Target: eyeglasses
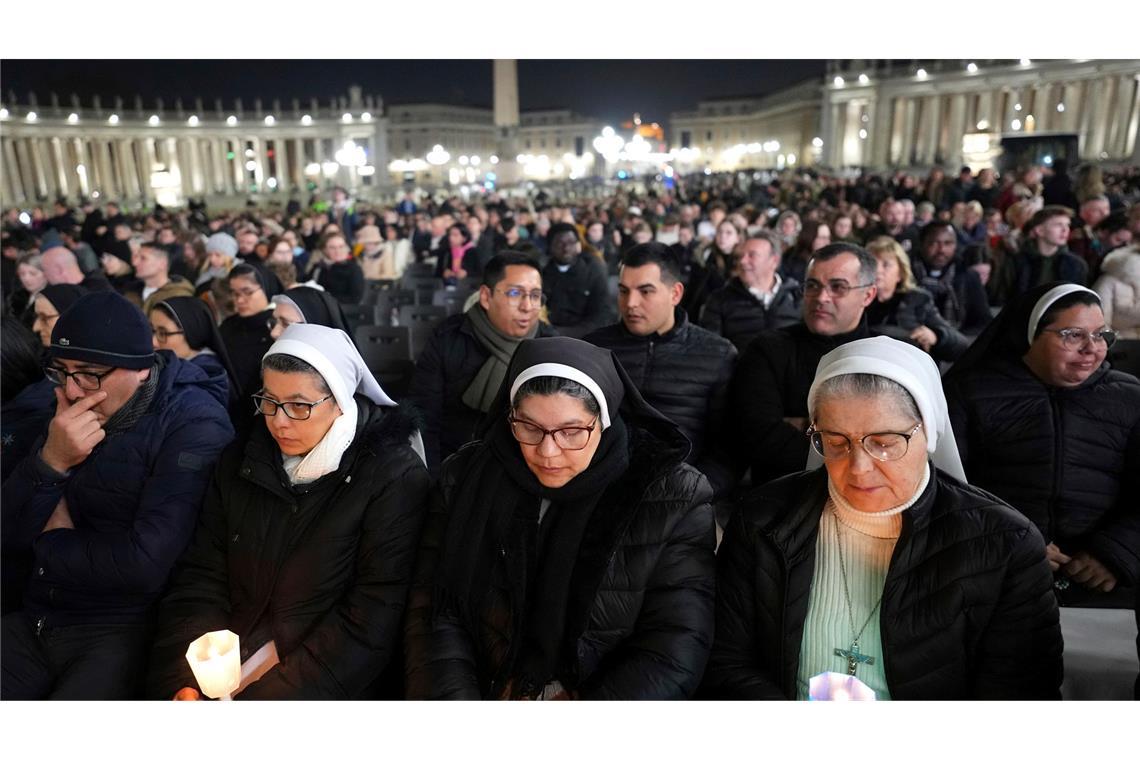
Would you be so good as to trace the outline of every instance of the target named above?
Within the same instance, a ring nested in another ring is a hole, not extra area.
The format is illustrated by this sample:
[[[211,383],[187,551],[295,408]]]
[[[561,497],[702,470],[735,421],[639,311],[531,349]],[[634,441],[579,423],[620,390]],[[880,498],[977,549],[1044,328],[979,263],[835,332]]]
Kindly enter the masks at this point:
[[[262,289],[259,286],[254,288],[238,289],[231,289],[230,292],[232,297],[236,299],[239,298],[249,298]]]
[[[545,305],[547,301],[546,294],[541,290],[533,290],[528,292],[516,287],[511,287],[502,291],[506,296],[510,304],[516,305],[520,302],[522,298],[526,297],[532,305],[541,306]]]
[[[869,433],[858,440],[860,445],[870,456],[880,461],[892,461],[900,459],[905,456],[909,448],[909,441],[922,426],[922,422],[918,422],[908,433],[888,432]],[[815,450],[825,459],[839,459],[848,456],[851,451],[852,439],[838,432],[818,430],[813,423],[806,432]]]
[[[269,317],[267,321],[267,326],[271,331],[279,326],[283,330],[296,323],[295,322],[279,316]]]
[[[805,296],[818,296],[825,288],[831,297],[838,299],[845,297],[851,290],[869,288],[874,284],[870,283],[852,286],[843,280],[832,280],[825,284],[815,279],[807,279],[803,286],[803,291]]]
[[[103,373],[83,372],[69,372],[64,368],[48,364],[44,369],[45,376],[55,385],[65,386],[68,378],[72,378],[80,389],[86,391],[98,391],[101,387],[101,380],[116,370],[112,368]]]
[[[1055,329],[1043,328],[1041,332],[1050,332],[1059,335],[1065,348],[1073,350],[1083,348],[1090,340],[1094,346],[1103,344],[1107,347],[1111,347],[1118,337],[1118,333],[1110,329],[1106,329],[1095,332],[1091,332],[1082,328],[1075,328]]]
[[[525,445],[539,446],[547,435],[551,436],[554,442],[562,450],[582,450],[588,445],[592,431],[596,428],[597,418],[587,427],[567,427],[550,430],[541,427],[509,416],[512,433],[516,440]]]
[[[170,336],[184,334],[184,331],[173,331],[162,328],[153,328],[153,334],[159,343],[165,344]]]
[[[331,394],[314,402],[300,402],[296,401],[280,402],[261,395],[253,395],[253,399],[257,413],[271,417],[276,415],[278,409],[282,409],[287,417],[294,420],[303,421],[310,418],[313,408],[332,398]]]

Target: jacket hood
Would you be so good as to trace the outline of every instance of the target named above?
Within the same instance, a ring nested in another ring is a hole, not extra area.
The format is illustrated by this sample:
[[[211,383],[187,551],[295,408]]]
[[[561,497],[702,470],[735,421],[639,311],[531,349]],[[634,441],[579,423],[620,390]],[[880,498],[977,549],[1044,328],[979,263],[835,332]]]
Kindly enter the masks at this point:
[[[165,361],[159,383],[159,393],[164,395],[181,386],[190,386],[197,387],[209,394],[219,402],[223,408],[227,408],[229,388],[225,372],[214,358],[216,367],[211,367],[207,360],[205,364],[179,359],[173,352],[161,349],[158,353]]]
[[[1140,247],[1135,245],[1115,250],[1107,255],[1100,264],[1102,273],[1132,284],[1140,284]]]

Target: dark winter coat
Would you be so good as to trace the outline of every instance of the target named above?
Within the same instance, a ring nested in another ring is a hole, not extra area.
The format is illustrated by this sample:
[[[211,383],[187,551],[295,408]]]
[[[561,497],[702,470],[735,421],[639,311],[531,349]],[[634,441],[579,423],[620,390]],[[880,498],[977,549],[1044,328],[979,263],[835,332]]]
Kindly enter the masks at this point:
[[[936,334],[938,341],[931,352],[932,357],[939,361],[952,362],[961,356],[969,346],[969,340],[945,320],[935,306],[930,293],[920,287],[903,292],[898,292],[887,302],[874,301],[866,310],[868,326],[872,334],[885,335],[916,345],[909,337],[912,331],[920,326],[925,326]]]
[[[613,320],[614,314],[608,296],[607,278],[605,265],[595,256],[581,253],[566,272],[560,272],[557,264],[552,260],[545,265],[542,271],[543,290],[547,297],[547,307],[550,323],[564,334],[582,335]]]
[[[391,662],[400,662],[401,623],[429,486],[427,470],[408,443],[415,427],[402,409],[378,407],[358,396],[361,417],[356,438],[344,454],[338,469],[309,484],[291,486],[283,469],[281,452],[263,425],[256,427],[248,440],[227,449],[208,494],[193,541],[172,575],[170,590],[162,599],[147,688],[150,697],[170,699],[181,687],[196,685],[184,656],[188,643],[207,631],[229,629],[239,636],[244,659],[272,639],[281,661],[237,698],[286,699],[342,699],[376,696],[367,690]]]
[[[570,588],[590,590],[582,595],[571,594],[567,616],[567,639],[574,643],[576,685],[564,684],[586,699],[668,699],[689,697],[701,680],[712,636],[715,531],[707,481],[698,471],[680,462],[685,446],[651,437],[644,431],[631,426],[632,456],[628,470],[607,488],[588,522]],[[474,443],[446,461],[433,495],[409,603],[406,631],[406,690],[410,698],[478,699],[498,695],[504,685],[493,680],[511,650],[515,618],[525,613],[513,603],[512,559],[505,550],[495,561],[490,587],[477,614],[477,630],[467,631],[454,617],[440,615],[433,625],[431,608],[433,576],[452,503],[470,475],[466,472],[479,443]]]
[[[408,399],[423,415],[423,438],[428,464],[434,474],[441,462],[473,438],[477,428],[486,415],[481,411],[471,408],[462,401],[462,396],[490,355],[487,349],[480,343],[466,314],[450,316],[437,326],[417,360]],[[559,334],[545,323],[540,322],[536,338],[550,337]]]
[[[1052,388],[1042,383],[1018,357],[988,362],[944,382],[952,424],[969,482],[997,495],[1029,518],[1046,538],[1068,555],[1084,549],[1105,564],[1125,586],[1140,583],[1140,382],[1135,377],[1109,369],[1106,362],[1077,389]]]
[[[43,444],[39,441],[3,484],[3,551],[29,555],[34,571],[24,599],[24,609],[49,625],[143,622],[165,586],[171,568],[190,541],[199,510],[220,453],[234,435],[225,407],[225,386],[169,351],[160,351],[163,362],[155,394],[147,412],[130,428],[104,439],[85,460],[62,479],[48,475],[38,453]],[[62,497],[66,499],[75,528],[40,532]]]
[[[1034,241],[1029,239],[1013,259],[1014,272],[1011,291],[1006,294],[1006,301],[1012,300],[1021,294],[1041,284],[1052,281],[1061,281],[1086,286],[1089,272],[1087,263],[1080,257],[1065,248],[1058,249],[1053,256],[1045,257],[1040,254]]]
[[[255,393],[261,388],[261,361],[273,342],[270,332],[269,322],[273,313],[270,309],[248,317],[235,314],[222,321],[219,330],[237,377],[237,382],[244,396]]]
[[[662,335],[636,336],[620,321],[588,334],[583,340],[612,351],[648,403],[680,427],[693,446],[687,460],[707,476],[717,494],[732,487],[736,479],[731,450],[726,444],[726,421],[728,391],[737,357],[737,350],[729,341],[690,322],[684,309],[677,305],[674,309],[675,324],[672,329]]]
[[[803,432],[783,420],[787,417],[807,418],[807,398],[820,358],[832,349],[854,340],[871,336],[865,317],[854,331],[836,336],[823,336],[813,333],[801,322],[791,326],[763,333],[753,340],[741,356],[731,385],[729,407],[735,427],[734,434],[736,449],[751,468],[752,483],[758,485],[785,474],[802,470],[807,461],[808,441]]]
[[[913,263],[914,276],[918,284],[932,296],[934,305],[945,321],[964,335],[973,336],[981,332],[991,319],[988,296],[979,276],[959,259],[955,259],[942,270],[938,278],[930,275],[924,262],[920,260]]]
[[[765,307],[762,301],[753,295],[738,277],[732,277],[725,286],[710,295],[704,305],[700,320],[701,326],[728,339],[741,351],[761,332],[795,324],[801,320],[802,288],[798,280],[783,278],[769,306]]]
[[[992,495],[932,468],[930,483],[916,502],[902,513],[902,532],[892,554],[879,611],[886,678],[891,699],[1057,699],[1062,676],[1062,643],[1058,614],[1042,537],[1030,522]],[[795,699],[800,652],[811,592],[820,519],[828,497],[826,469],[782,477],[750,495],[731,520],[718,554],[716,637],[704,685],[713,697],[747,699]]]
[[[317,274],[315,278],[324,289],[339,302],[343,304],[359,304],[364,296],[365,282],[363,271],[359,263],[351,258],[337,263],[324,263],[317,270]]]
[[[33,445],[43,433],[55,412],[56,400],[54,393],[55,384],[45,378],[27,386],[0,408],[0,433],[2,437],[2,456],[0,460],[0,483],[4,480],[31,450]]]

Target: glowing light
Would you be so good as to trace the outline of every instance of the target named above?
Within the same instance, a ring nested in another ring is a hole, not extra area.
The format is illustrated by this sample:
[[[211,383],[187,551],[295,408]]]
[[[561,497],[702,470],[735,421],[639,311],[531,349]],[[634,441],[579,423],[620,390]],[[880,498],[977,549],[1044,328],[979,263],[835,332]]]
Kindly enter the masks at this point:
[[[313,121],[311,115],[306,114],[301,117],[300,122],[302,126],[311,126]]]
[[[461,155],[458,159],[459,164],[464,166],[468,165],[469,161],[469,157],[465,155]]]
[[[1031,64],[1031,59],[1025,58],[1021,58],[1019,62],[1021,66],[1027,66]]]
[[[359,176],[373,176],[375,173],[375,167],[370,165],[365,165],[357,167],[357,172]]]
[[[342,115],[341,119],[343,123],[351,123],[353,120],[352,114],[347,112]]]
[[[226,120],[226,124],[231,127],[237,125],[238,121],[237,117],[234,115],[229,115]]]
[[[866,129],[860,129],[858,133],[859,138],[862,139],[866,139],[868,135],[868,133]]]
[[[247,148],[244,153],[245,156],[251,158],[255,156],[255,153],[253,149]]]
[[[1020,103],[1015,103],[1013,107],[1014,111],[1019,112],[1023,109]]]
[[[983,131],[989,128],[989,122],[984,119],[979,121],[978,121],[976,126],[979,131]]]
[[[844,86],[845,82],[844,77],[836,75],[833,80],[834,87],[840,87]]]
[[[119,122],[119,116],[116,114],[111,114],[108,119],[108,123],[112,125],[117,125]]]
[[[788,154],[787,159],[788,166],[789,165],[795,165],[796,161],[796,157],[795,154]]]
[[[336,174],[340,167],[336,161],[328,161],[321,164],[321,170],[326,177],[331,177]]]
[[[927,76],[927,71],[923,68],[919,68],[916,72],[917,78],[921,79],[925,79]]]
[[[1022,124],[1021,120],[1017,119],[1013,119],[1011,122],[1011,126],[1012,130],[1017,131],[1021,129]]]
[[[819,148],[823,147],[824,143],[822,139],[818,136],[812,139],[812,144],[814,147]]]
[[[337,162],[341,165],[358,167],[367,164],[367,158],[366,153],[363,147],[358,145],[354,141],[350,140],[344,143],[341,149],[336,152],[335,157]]]
[[[361,121],[366,123],[371,122],[372,116],[370,112],[363,112],[361,115]]]
[[[712,172],[711,168],[707,167],[704,170],[704,174],[706,175],[710,175],[713,173]]]
[[[276,189],[278,186],[278,180],[274,177],[269,177],[266,182],[267,186],[271,189]]]
[[[499,159],[497,155],[491,155],[489,159],[490,163],[494,165],[499,163]]]
[[[31,221],[30,215],[26,212],[21,212],[18,217],[20,222],[25,225],[30,225]]]
[[[79,122],[79,118],[78,114],[73,112],[68,115],[67,120],[69,124],[76,124]]]
[[[859,74],[858,80],[861,85],[867,85],[870,81],[869,76],[865,73]]]
[[[1042,163],[1047,166],[1052,166],[1053,162],[1053,157],[1050,155],[1045,155],[1042,159]]]
[[[7,119],[9,116],[9,112],[7,108],[0,108],[0,119]]]
[[[96,199],[100,197],[100,192],[96,190],[91,192],[91,197]]]
[[[26,120],[31,123],[36,121],[38,117],[36,112],[31,111],[26,114]]]
[[[1065,107],[1064,103],[1058,103],[1056,107],[1056,111],[1059,112],[1063,113],[1065,111]]]
[[[275,117],[271,115],[267,115],[264,119],[264,124],[267,126],[273,126],[275,123]]]
[[[152,114],[148,120],[149,125],[153,127],[160,125],[160,117],[156,114]]]
[[[82,164],[78,164],[76,167],[76,172],[81,176],[86,176],[86,167]]]
[[[321,167],[319,163],[314,162],[306,165],[304,172],[308,176],[314,176],[319,175],[321,171]]]
[[[256,161],[250,160],[245,163],[245,167],[247,171],[256,171],[258,165]]]
[[[425,157],[428,163],[436,166],[440,166],[446,163],[450,158],[450,154],[444,149],[442,145],[435,144],[432,149]]]
[[[969,73],[976,73],[978,70],[978,66],[973,62],[968,63],[966,68]]]
[[[199,117],[195,115],[191,115],[187,120],[187,124],[192,127],[195,127],[199,125]]]
[[[474,166],[478,166],[481,162],[481,158],[477,155],[475,155],[470,157],[470,163]]]

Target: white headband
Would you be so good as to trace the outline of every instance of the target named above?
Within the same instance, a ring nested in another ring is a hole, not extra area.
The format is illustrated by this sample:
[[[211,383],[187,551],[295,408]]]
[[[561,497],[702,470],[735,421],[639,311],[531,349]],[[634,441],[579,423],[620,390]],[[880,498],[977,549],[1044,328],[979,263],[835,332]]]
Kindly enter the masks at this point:
[[[1094,291],[1079,285],[1068,283],[1053,288],[1046,292],[1038,301],[1031,312],[1027,329],[1028,344],[1033,344],[1040,320],[1049,307],[1062,298],[1072,293],[1079,292],[1087,292],[1100,300],[1099,295]]]
[[[609,427],[611,423],[606,398],[598,385],[593,379],[577,368],[558,363],[540,363],[526,369],[515,379],[510,389],[509,399],[512,404],[521,386],[527,381],[536,377],[558,377],[574,381],[582,385],[593,394],[600,407],[600,417],[603,431]]]

